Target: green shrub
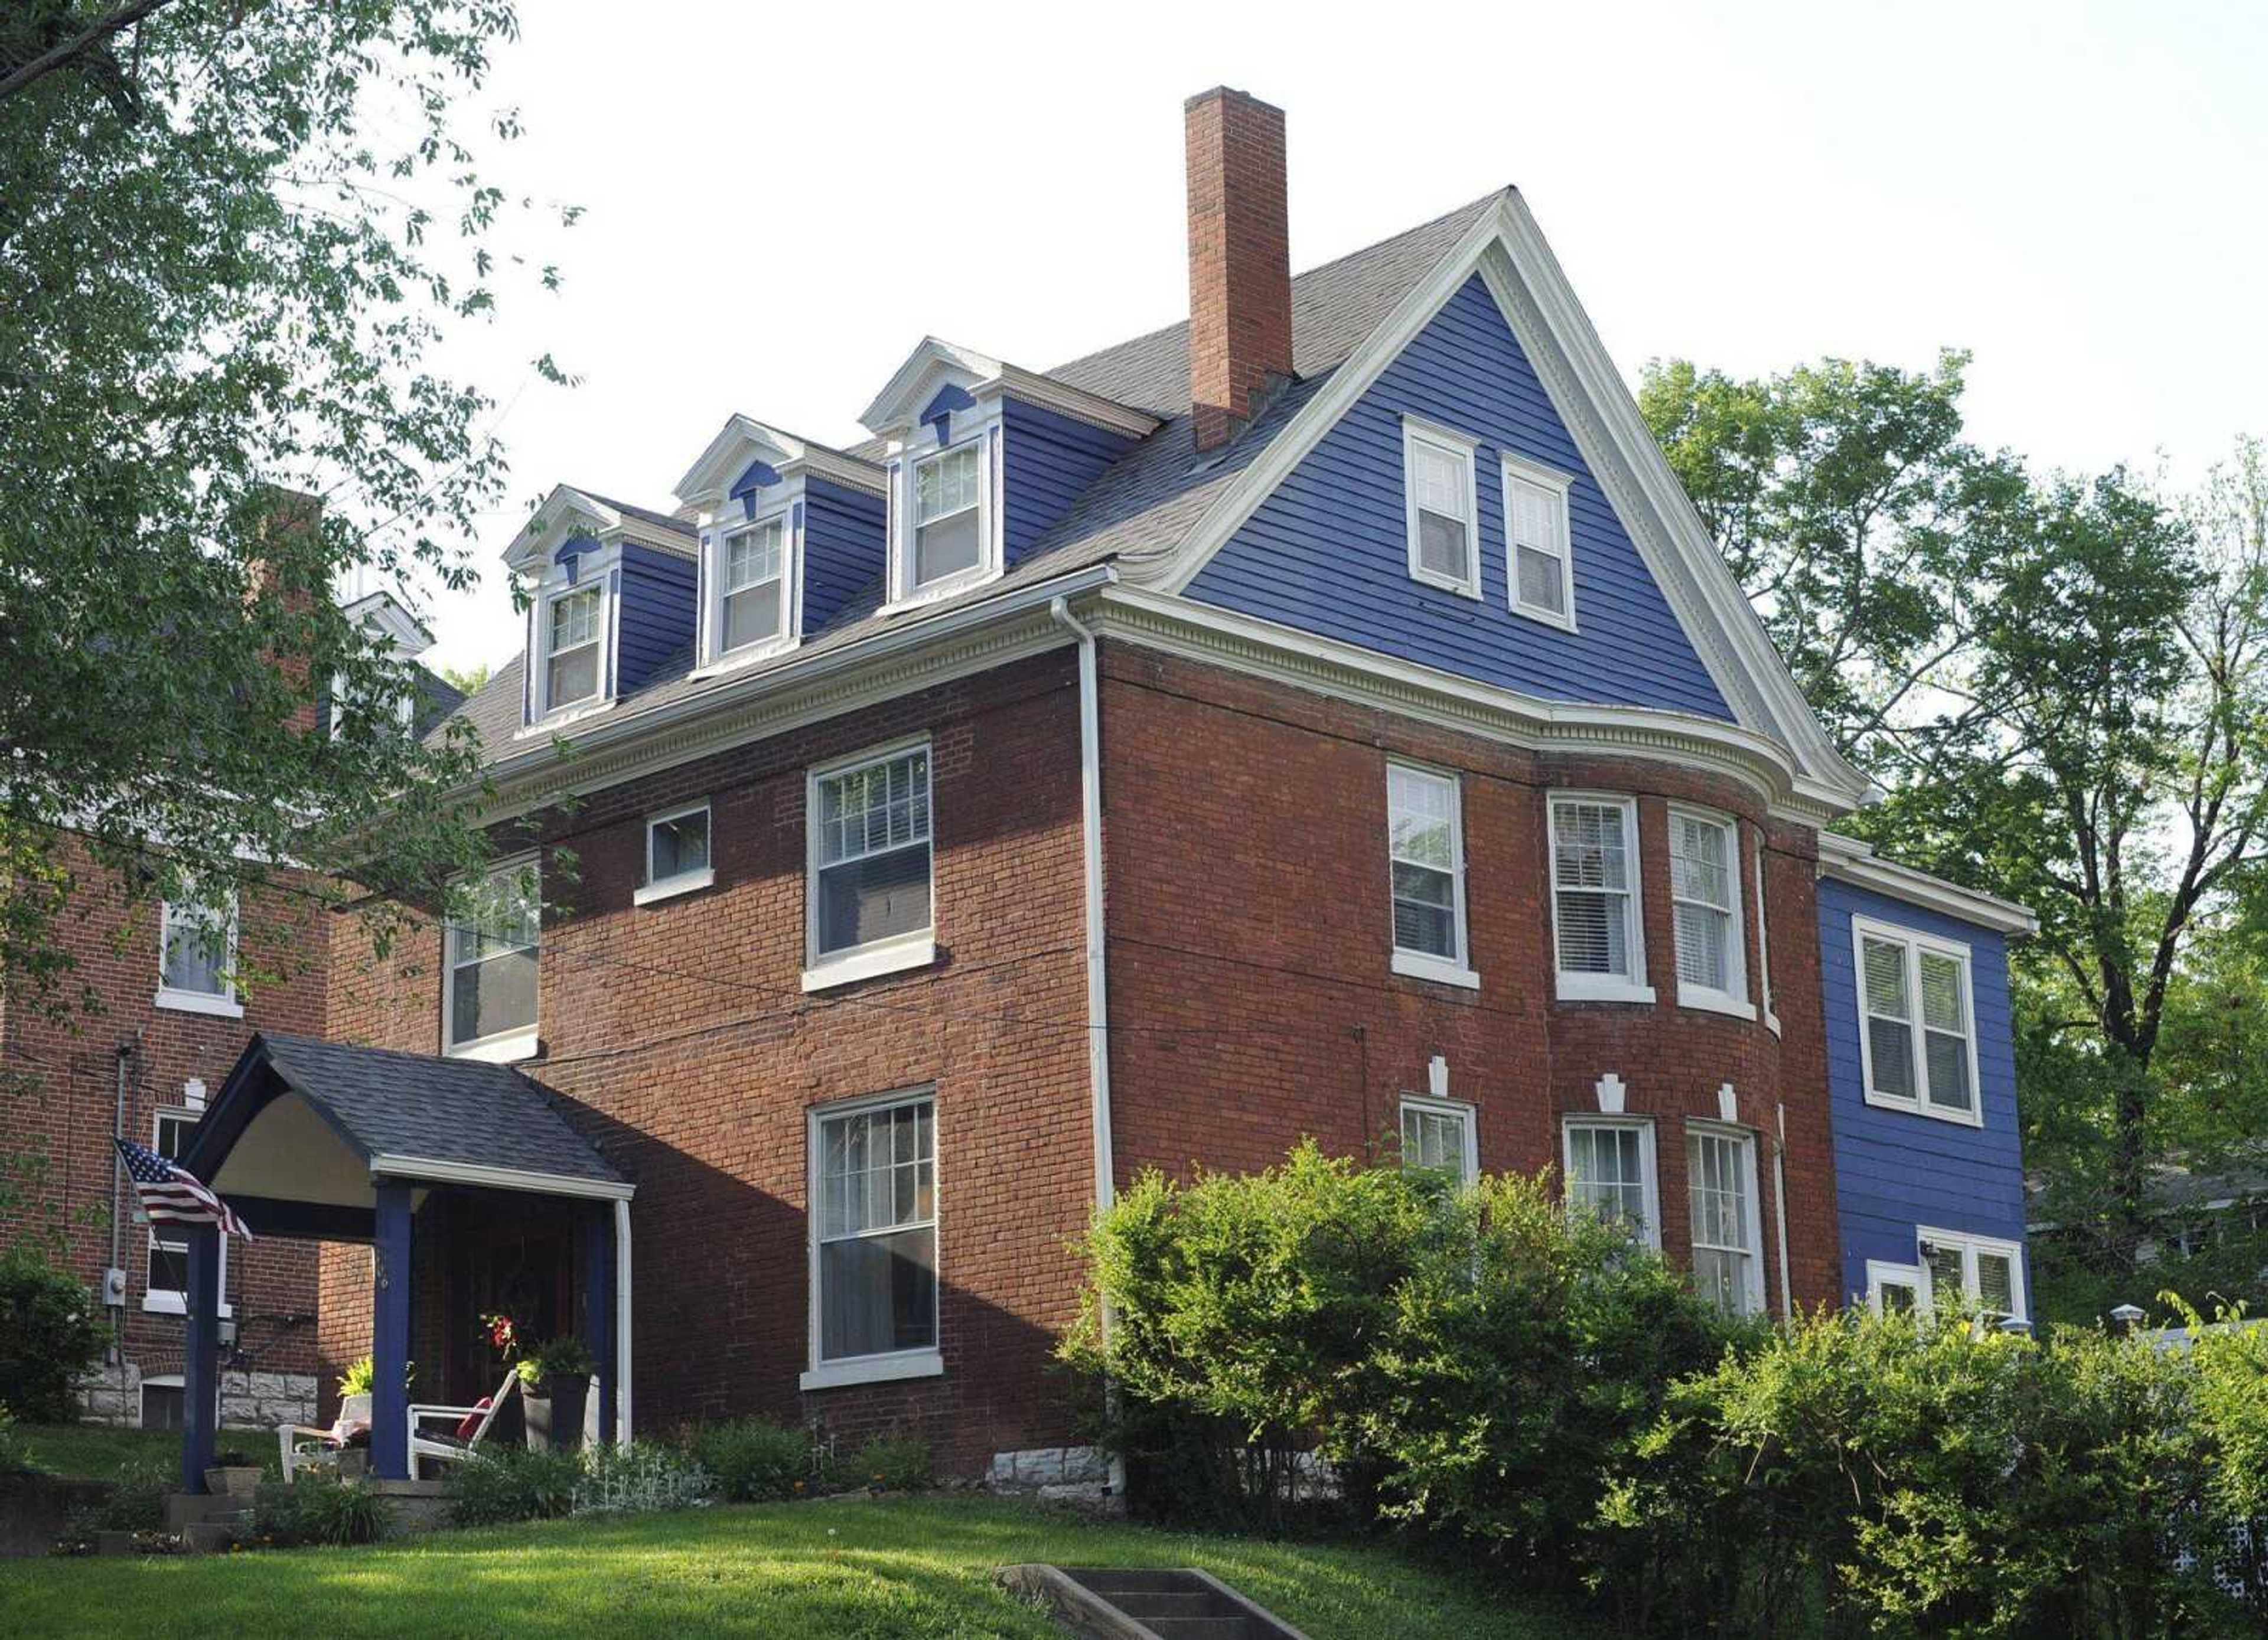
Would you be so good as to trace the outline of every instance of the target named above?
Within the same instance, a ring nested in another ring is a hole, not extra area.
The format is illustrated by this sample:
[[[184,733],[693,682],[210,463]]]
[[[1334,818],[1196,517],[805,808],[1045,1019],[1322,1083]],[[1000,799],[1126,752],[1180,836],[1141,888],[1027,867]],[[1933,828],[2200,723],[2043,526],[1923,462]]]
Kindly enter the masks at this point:
[[[33,1474],[37,1468],[23,1439],[17,1429],[14,1416],[4,1405],[0,1405],[0,1475]]]
[[[344,1546],[375,1542],[387,1535],[392,1524],[381,1498],[366,1482],[330,1480],[304,1474],[293,1484],[273,1479],[262,1482],[254,1498],[252,1531],[254,1541],[276,1548],[311,1545]]]
[[[275,1547],[291,1547],[306,1541],[300,1505],[305,1488],[311,1490],[315,1483],[312,1476],[303,1475],[299,1485],[273,1476],[263,1480],[255,1491],[253,1507],[252,1534],[254,1541]]]
[[[156,1533],[164,1529],[164,1496],[180,1485],[176,1467],[154,1459],[143,1459],[120,1467],[110,1489],[98,1500],[72,1512],[67,1535],[77,1541],[87,1541],[95,1530],[118,1530]]]
[[[636,1441],[626,1446],[601,1445],[586,1449],[572,1507],[576,1514],[641,1512],[683,1508],[707,1502],[713,1493],[713,1482],[698,1460],[688,1452],[647,1441]]]
[[[586,1344],[572,1335],[556,1337],[544,1343],[533,1357],[535,1384],[544,1386],[563,1380],[589,1378],[596,1370],[596,1362]]]
[[[863,1444],[846,1467],[848,1476],[857,1482],[879,1490],[918,1490],[931,1486],[934,1476],[932,1450],[925,1441],[911,1437],[874,1437]]]
[[[571,1511],[582,1471],[579,1455],[574,1452],[502,1447],[450,1464],[444,1490],[450,1522],[460,1526],[484,1526],[564,1516]]]
[[[33,1423],[62,1423],[77,1417],[77,1382],[99,1359],[111,1335],[88,1289],[27,1243],[0,1250],[0,1401],[18,1416]]]
[[[745,1418],[700,1426],[688,1439],[689,1451],[714,1482],[718,1497],[729,1503],[777,1501],[831,1489],[837,1482],[837,1471],[830,1452],[802,1427],[782,1426],[759,1418]]]

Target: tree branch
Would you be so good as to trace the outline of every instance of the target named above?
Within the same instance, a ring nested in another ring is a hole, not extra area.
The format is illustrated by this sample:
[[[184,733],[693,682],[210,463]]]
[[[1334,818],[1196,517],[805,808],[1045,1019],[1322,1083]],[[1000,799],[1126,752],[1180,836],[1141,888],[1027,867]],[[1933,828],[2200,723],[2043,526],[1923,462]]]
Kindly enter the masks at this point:
[[[15,94],[41,77],[68,65],[118,33],[166,5],[173,0],[136,0],[86,26],[82,32],[30,61],[0,78],[0,101]]]

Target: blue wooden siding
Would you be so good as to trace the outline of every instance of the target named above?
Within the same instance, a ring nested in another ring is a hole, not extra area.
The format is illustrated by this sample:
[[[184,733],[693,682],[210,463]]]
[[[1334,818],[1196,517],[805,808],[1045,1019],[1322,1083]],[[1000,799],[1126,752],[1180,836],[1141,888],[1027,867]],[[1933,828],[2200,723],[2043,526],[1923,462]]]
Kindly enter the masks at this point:
[[[818,634],[846,604],[884,576],[887,557],[886,507],[883,497],[814,477],[806,480],[804,494],[804,602],[802,631],[807,636]]]
[[[1003,401],[1004,452],[1003,519],[1005,563],[1012,568],[1036,541],[1067,512],[1078,497],[1130,446],[1132,441],[1106,430],[1007,397]]]
[[[1661,708],[1724,719],[1733,716],[1574,444],[1486,286],[1476,276],[1457,292],[1189,585],[1196,599],[1505,688],[1549,698]],[[1484,595],[1479,601],[1410,578],[1406,548],[1402,417],[1406,411],[1476,438]],[[1578,632],[1568,633],[1509,611],[1500,457],[1506,450],[1574,476],[1570,503]]]
[[[696,566],[691,558],[626,541],[622,547],[616,619],[616,698],[627,696],[666,672],[682,671],[696,636]]]
[[[1910,1264],[1916,1260],[1916,1230],[1924,1225],[2014,1241],[2023,1240],[2023,1206],[2012,1029],[2005,940],[1995,932],[1832,879],[1821,880],[1818,896],[1822,982],[1845,1291],[1863,1296],[1868,1259]],[[1854,915],[1969,945],[1970,954],[1983,1125],[1978,1128],[1867,1104],[1864,1099],[1852,927]]]

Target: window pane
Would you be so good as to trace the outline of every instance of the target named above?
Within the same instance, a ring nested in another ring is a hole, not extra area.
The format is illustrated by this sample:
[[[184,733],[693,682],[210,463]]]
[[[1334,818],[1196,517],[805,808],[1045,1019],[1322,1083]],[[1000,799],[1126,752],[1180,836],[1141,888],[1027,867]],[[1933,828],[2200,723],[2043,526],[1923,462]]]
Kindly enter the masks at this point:
[[[1396,948],[1454,960],[1457,955],[1453,897],[1454,885],[1450,874],[1396,863],[1392,868],[1394,890],[1394,939]]]
[[[821,952],[840,951],[896,935],[914,933],[931,926],[930,848],[926,843],[880,855],[871,855],[821,870],[819,880],[819,946]]]
[[[973,442],[923,462],[915,470],[916,523],[924,524],[979,504],[977,447]]]
[[[1390,849],[1394,858],[1446,871],[1454,869],[1454,807],[1457,786],[1453,780],[1397,766],[1388,766]]]
[[[1867,1022],[1874,1091],[1883,1095],[1903,1099],[1913,1099],[1915,1092],[1911,1026],[1896,1020],[1871,1017]]]
[[[154,1147],[158,1154],[169,1159],[178,1159],[183,1152],[198,1119],[187,1115],[160,1114],[155,1123]]]
[[[1634,1227],[1643,1226],[1646,1217],[1640,1132],[1629,1127],[1577,1126],[1568,1132],[1569,1174],[1567,1190],[1570,1202],[1605,1217],[1624,1222]]]
[[[926,1226],[881,1235],[823,1242],[820,1250],[821,1295],[821,1359],[832,1360],[935,1346],[936,1342],[935,1231]]]
[[[1461,519],[1421,509],[1418,515],[1418,559],[1420,566],[1431,572],[1462,582],[1469,578],[1468,526]]]
[[[1959,1308],[1966,1299],[1963,1252],[1960,1246],[1923,1242],[1922,1247],[1923,1261],[1929,1276],[1933,1301],[1937,1306],[1950,1309]]]
[[[1624,895],[1572,892],[1563,890],[1558,895],[1557,963],[1562,972],[1628,976],[1630,970]]]
[[[558,597],[550,606],[550,632],[549,652],[555,654],[570,648],[596,641],[600,592],[596,586]]]
[[[1465,1165],[1465,1120],[1461,1114],[1407,1104],[1402,1109],[1403,1165],[1449,1171],[1462,1179]]]
[[[454,968],[452,995],[451,1041],[463,1044],[504,1031],[531,1027],[536,1020],[538,962],[534,947],[489,957]]]
[[[781,574],[784,523],[777,518],[754,529],[739,533],[727,538],[725,588],[729,593],[778,579]]]
[[[169,1243],[153,1240],[150,1245],[148,1290],[154,1292],[185,1292],[188,1288],[188,1248],[186,1243]]]
[[[1565,614],[1564,575],[1560,560],[1524,544],[1516,549],[1519,600],[1522,605],[1559,614]]]
[[[1510,519],[1513,541],[1519,545],[1534,548],[1556,558],[1565,551],[1563,524],[1564,501],[1557,490],[1515,478],[1510,484]]]
[[[154,1430],[177,1430],[185,1427],[186,1393],[181,1386],[165,1386],[145,1383],[142,1388],[141,1428]]]
[[[1879,1284],[1879,1298],[1881,1310],[1887,1315],[1911,1314],[1917,1307],[1916,1290],[1907,1283],[1885,1280]]]
[[[1869,1011],[1901,1019],[1910,1018],[1907,988],[1905,948],[1901,945],[1865,937],[1861,941],[1864,964],[1865,1005]]]
[[[1461,527],[1467,518],[1469,495],[1468,455],[1422,441],[1413,441],[1411,447],[1416,503],[1421,512],[1434,514]]]
[[[1626,890],[1629,883],[1624,810],[1618,805],[1560,804],[1553,808],[1554,864],[1555,882],[1562,887],[1599,887]]]
[[[1978,1300],[1981,1309],[1998,1316],[2010,1316],[2015,1313],[2012,1258],[2007,1254],[1980,1250],[1976,1254],[1978,1285]]]
[[[1958,958],[1937,952],[1924,951],[1918,953],[1923,1018],[1927,1029],[1961,1034],[1966,1032],[1966,1012],[1963,1004],[1962,977],[1962,964]]]
[[[1731,908],[1728,828],[1687,815],[1672,815],[1672,894],[1721,909]]]
[[[943,577],[974,567],[981,561],[980,513],[973,507],[936,523],[919,526],[916,529],[915,579],[917,585],[929,584]]]
[[[1925,1033],[1929,1099],[1933,1106],[1965,1112],[1972,1108],[1967,1039],[1958,1036],[1951,1036],[1932,1030]]]
[[[554,658],[549,664],[546,702],[549,706],[563,706],[594,695],[598,688],[599,648],[593,643]]]
[[[1678,974],[1682,983],[1722,991],[1729,988],[1727,956],[1730,936],[1729,918],[1726,914],[1701,906],[1682,902],[1675,906],[1675,926]]]
[[[930,825],[928,754],[925,748],[820,779],[818,783],[821,862],[828,864],[929,839]]]
[[[199,995],[223,997],[229,995],[232,984],[227,975],[232,914],[193,907],[167,905],[165,909],[165,937],[161,982],[168,989]]]
[[[682,874],[701,871],[709,866],[710,812],[704,810],[652,823],[650,828],[649,882],[659,882]]]
[[[1721,1135],[1696,1132],[1688,1137],[1688,1186],[1695,1286],[1703,1297],[1738,1314],[1750,1310],[1754,1297],[1749,1279],[1756,1206],[1749,1198],[1749,1179],[1745,1141]]]
[[[780,583],[774,579],[728,595],[724,599],[722,646],[727,651],[777,637],[781,630],[782,591]]]

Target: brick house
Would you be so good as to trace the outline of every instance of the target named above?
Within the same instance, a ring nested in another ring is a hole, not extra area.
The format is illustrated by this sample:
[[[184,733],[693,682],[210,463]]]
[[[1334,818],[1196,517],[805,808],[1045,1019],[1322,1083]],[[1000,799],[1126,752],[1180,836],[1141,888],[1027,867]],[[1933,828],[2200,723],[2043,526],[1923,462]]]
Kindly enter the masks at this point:
[[[1869,791],[1826,739],[1653,444],[1519,194],[1507,188],[1296,279],[1288,271],[1283,115],[1225,89],[1189,104],[1190,319],[1046,372],[927,339],[865,409],[870,441],[836,450],[735,414],[656,510],[560,485],[504,553],[531,592],[525,651],[460,710],[486,746],[499,860],[474,923],[428,930],[378,962],[342,919],[331,952],[327,1034],[422,1059],[438,1101],[464,1063],[515,1065],[619,1180],[613,1241],[570,1177],[365,1154],[379,1186],[353,1240],[322,1253],[320,1348],[334,1365],[373,1347],[460,1404],[492,1386],[477,1318],[497,1310],[594,1342],[617,1430],[741,1413],[926,1436],[946,1473],[1049,1482],[1092,1476],[1053,1347],[1079,1304],[1073,1237],[1137,1170],[1263,1166],[1299,1139],[1457,1171],[1558,1168],[1576,1201],[1625,1219],[1728,1307],[1778,1314],[1819,1302],[1926,1303],[1959,1290],[2022,1319],[2021,1246],[1997,1210],[2017,1180],[2003,943],[2028,914],[1883,862],[1830,830]],[[202,1150],[230,1188],[228,1134]]]

